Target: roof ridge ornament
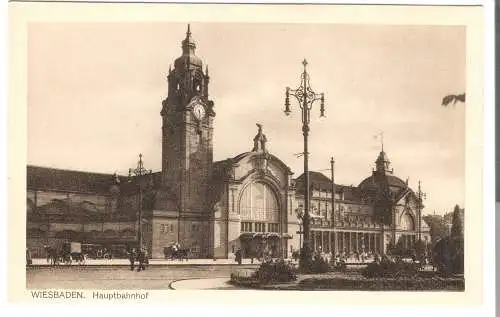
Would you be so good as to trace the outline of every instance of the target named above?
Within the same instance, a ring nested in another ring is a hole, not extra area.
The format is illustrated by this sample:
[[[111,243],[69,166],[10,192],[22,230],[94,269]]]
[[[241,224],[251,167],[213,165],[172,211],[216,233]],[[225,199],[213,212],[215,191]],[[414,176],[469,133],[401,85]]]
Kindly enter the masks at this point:
[[[263,125],[259,123],[256,123],[258,130],[257,134],[254,138],[253,140],[254,142],[254,146],[252,150],[254,152],[260,151],[265,152],[267,152],[266,148],[267,138],[263,132]]]

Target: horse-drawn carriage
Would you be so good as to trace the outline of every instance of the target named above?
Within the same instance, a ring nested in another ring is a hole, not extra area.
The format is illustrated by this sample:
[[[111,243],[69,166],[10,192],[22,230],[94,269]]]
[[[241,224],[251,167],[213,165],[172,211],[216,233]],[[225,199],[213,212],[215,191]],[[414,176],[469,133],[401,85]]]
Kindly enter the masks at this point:
[[[51,265],[55,265],[62,264],[71,265],[73,261],[80,265],[85,263],[85,257],[81,249],[81,243],[77,242],[65,242],[60,245],[56,246],[45,246],[45,249],[47,257],[47,262],[50,262]]]
[[[169,246],[164,248],[164,253],[165,259],[175,260],[179,260],[181,261],[186,260],[187,262],[190,251],[190,249],[175,248],[174,246]]]

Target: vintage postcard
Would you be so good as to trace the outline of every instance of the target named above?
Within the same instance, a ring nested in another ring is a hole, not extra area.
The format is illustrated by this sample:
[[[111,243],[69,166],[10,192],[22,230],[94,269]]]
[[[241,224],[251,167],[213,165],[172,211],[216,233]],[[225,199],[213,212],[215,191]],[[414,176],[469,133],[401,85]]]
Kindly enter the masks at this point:
[[[483,86],[482,6],[255,5],[11,3],[10,179],[10,295],[13,300],[89,302],[115,300],[176,302],[199,296],[201,302],[210,300],[267,301],[271,289],[275,301],[288,301],[299,292],[312,302],[336,294],[332,300],[369,304],[414,303],[479,304],[482,300],[483,270],[482,208]],[[250,290],[252,299],[240,297],[244,290]],[[187,296],[185,291],[206,290]]]

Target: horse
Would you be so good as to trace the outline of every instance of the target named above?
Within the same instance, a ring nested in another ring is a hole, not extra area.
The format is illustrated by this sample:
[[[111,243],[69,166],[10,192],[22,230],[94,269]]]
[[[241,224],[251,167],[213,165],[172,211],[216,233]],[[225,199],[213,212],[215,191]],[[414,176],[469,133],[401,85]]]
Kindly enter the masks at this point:
[[[183,249],[173,250],[175,249],[171,246],[169,247],[164,248],[164,254],[166,259],[174,260],[175,259],[182,261],[185,259],[187,262],[190,249]]]
[[[47,263],[50,263],[50,265],[57,265],[60,260],[60,256],[57,251],[57,250],[53,248],[48,246],[44,246],[44,247],[46,254]]]
[[[77,263],[81,265],[85,264],[85,256],[81,253],[76,252],[72,252],[71,254],[70,252],[71,259]]]

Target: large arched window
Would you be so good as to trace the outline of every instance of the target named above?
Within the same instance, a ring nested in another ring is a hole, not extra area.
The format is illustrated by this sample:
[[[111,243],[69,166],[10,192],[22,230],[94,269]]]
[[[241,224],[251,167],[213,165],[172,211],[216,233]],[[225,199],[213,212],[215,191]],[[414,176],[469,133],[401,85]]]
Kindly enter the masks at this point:
[[[414,222],[412,216],[408,213],[404,213],[401,219],[401,226],[403,230],[407,230],[411,231],[415,229]]]
[[[270,186],[264,183],[256,182],[247,186],[243,191],[240,202],[240,212],[242,221],[279,222],[279,205],[276,196]]]

